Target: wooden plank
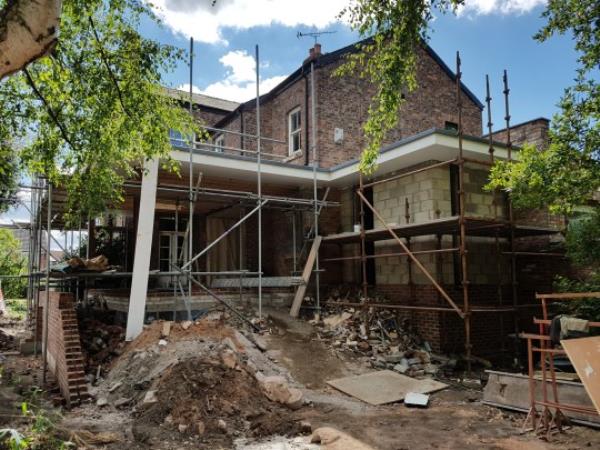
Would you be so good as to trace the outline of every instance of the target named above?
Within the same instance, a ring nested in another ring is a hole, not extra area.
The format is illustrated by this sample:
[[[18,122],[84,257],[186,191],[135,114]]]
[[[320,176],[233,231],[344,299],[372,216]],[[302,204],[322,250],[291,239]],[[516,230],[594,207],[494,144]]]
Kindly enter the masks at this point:
[[[303,284],[299,286],[295,294],[294,300],[290,312],[290,316],[294,317],[298,317],[300,309],[314,265],[322,239],[322,236],[316,236],[314,240],[303,271],[302,276]]]
[[[600,336],[576,339],[560,340],[562,345],[581,380],[597,411],[600,415]]]
[[[400,401],[402,401],[409,392],[421,394],[429,393],[445,389],[448,385],[431,379],[423,379],[421,380],[409,377],[390,370],[382,370],[361,375],[348,377],[327,381],[327,384],[345,393],[372,405],[378,405]]]

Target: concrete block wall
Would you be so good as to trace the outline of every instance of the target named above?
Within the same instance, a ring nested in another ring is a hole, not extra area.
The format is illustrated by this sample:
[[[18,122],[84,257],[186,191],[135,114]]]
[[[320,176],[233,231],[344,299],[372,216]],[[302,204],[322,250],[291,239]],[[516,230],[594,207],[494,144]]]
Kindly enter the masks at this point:
[[[465,164],[465,178],[464,182],[465,192],[465,212],[467,216],[481,218],[503,218],[507,217],[507,213],[504,196],[498,192],[495,196],[492,192],[485,191],[484,186],[489,182],[489,170],[483,169],[478,165]],[[493,204],[496,203],[496,212]]]
[[[48,370],[53,374],[57,381],[61,392],[66,401],[68,407],[79,404],[88,398],[87,388],[85,378],[79,331],[73,296],[71,293],[57,292],[50,292],[49,305],[44,294],[41,298],[42,308],[48,308],[48,321],[44,323],[44,330],[48,332],[47,351]],[[47,312],[43,311],[44,318]]]
[[[409,223],[421,223],[437,219],[453,216],[450,166],[434,168],[374,186],[373,190],[374,206],[389,224],[406,224],[406,204],[408,204]],[[471,282],[481,284],[503,282],[507,282],[509,274],[508,257],[500,255],[500,278],[495,260],[497,253],[494,239],[469,237],[466,244],[469,252],[468,267],[468,277]],[[485,218],[504,217],[505,207],[500,196],[482,190],[487,181],[488,172],[477,167],[465,167],[465,200],[466,214],[472,217]],[[377,285],[386,284],[409,283],[407,256],[396,256],[376,259]],[[418,255],[418,259],[437,280],[443,283],[452,283],[455,278],[455,256],[450,253]],[[438,246],[437,238],[433,236],[418,236],[411,239],[410,248],[414,251],[435,250]],[[376,253],[380,254],[402,252],[400,247],[393,239],[375,243]],[[417,284],[430,284],[427,278],[418,268],[413,267],[413,282]],[[448,236],[442,236],[441,248],[454,248],[457,244]],[[435,163],[435,161],[428,161],[404,170],[407,172]],[[500,239],[500,252],[507,250],[505,240]],[[375,223],[376,228],[382,227],[380,223]],[[496,199],[497,209],[493,210]]]

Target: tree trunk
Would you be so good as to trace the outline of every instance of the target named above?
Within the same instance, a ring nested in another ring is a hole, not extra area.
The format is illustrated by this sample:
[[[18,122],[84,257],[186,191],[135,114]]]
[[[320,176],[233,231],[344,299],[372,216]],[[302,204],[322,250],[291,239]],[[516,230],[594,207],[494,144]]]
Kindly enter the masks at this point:
[[[49,53],[57,41],[62,0],[9,0],[0,12],[0,79],[5,77],[23,68],[31,62]]]

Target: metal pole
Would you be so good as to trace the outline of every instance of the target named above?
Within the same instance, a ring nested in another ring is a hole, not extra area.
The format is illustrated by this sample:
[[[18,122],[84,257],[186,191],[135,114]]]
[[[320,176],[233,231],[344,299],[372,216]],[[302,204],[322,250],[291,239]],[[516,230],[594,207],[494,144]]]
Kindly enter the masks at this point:
[[[189,231],[188,238],[188,259],[191,260],[193,253],[193,204],[194,200],[193,193],[193,160],[194,136],[191,136],[192,141],[189,147],[189,202],[188,227]],[[191,118],[193,119],[193,93],[192,89],[193,83],[193,62],[194,40],[192,36],[190,39],[190,78],[189,82],[190,86],[189,95],[189,110]],[[192,279],[191,274],[188,274],[188,287],[190,302],[192,295]],[[189,272],[192,272],[192,266],[190,263]]]
[[[257,238],[258,248],[258,304],[259,312],[258,310],[259,319],[262,319],[262,208],[261,163],[261,139],[260,116],[260,88],[259,84],[260,80],[259,63],[259,48],[257,44],[255,47],[256,65],[256,121],[257,153],[257,191],[258,197],[257,201],[258,209],[258,234]]]
[[[471,338],[469,294],[468,267],[466,241],[465,206],[465,188],[464,183],[465,175],[463,153],[463,134],[462,111],[461,84],[461,62],[458,50],[456,56],[456,92],[457,98],[458,118],[459,172],[459,216],[460,238],[460,252],[462,272],[463,312],[463,316],[465,332],[465,347],[467,363],[467,373],[471,374]]]
[[[312,60],[311,65],[311,131],[313,166],[313,180],[314,216],[314,233],[315,239],[319,234],[319,215],[317,187],[317,168],[318,162],[316,138],[316,101],[315,97],[316,93],[315,87],[314,64]],[[319,249],[317,249],[315,260],[315,288],[316,310],[318,315],[320,311],[320,277],[319,254]]]
[[[360,201],[360,238],[361,261],[362,283],[362,292],[364,301],[366,301],[368,294],[368,290],[366,270],[366,255],[365,232],[365,213],[364,206],[362,201]],[[362,200],[364,187],[362,171],[359,174],[359,195]]]
[[[28,272],[30,275],[33,271],[33,227],[34,219],[33,215],[34,205],[34,191],[30,190],[31,195],[30,198],[30,216],[29,233],[28,256]],[[33,278],[29,277],[28,281],[27,300],[27,314],[26,319],[29,324],[31,324],[32,313],[33,293]]]
[[[491,99],[489,81],[489,77],[486,73],[486,93],[488,138],[490,163],[493,166],[495,158],[494,157],[494,150],[492,131],[493,125],[491,107]],[[501,261],[501,250],[498,230],[496,230],[494,240],[495,244],[496,258],[497,286],[497,293],[499,305],[503,304],[502,278]],[[504,316],[500,313],[499,320],[501,339],[501,349],[505,351],[504,320]],[[495,188],[493,192],[493,201],[494,221],[497,221],[498,215],[498,200],[497,191]]]
[[[176,261],[175,263],[178,267],[180,263],[178,260],[179,250],[178,246],[179,240],[179,200],[177,197],[176,201],[175,218],[175,240],[176,244],[175,247]],[[173,321],[177,320],[176,319],[177,301],[177,285],[179,281],[179,277],[175,276],[171,276],[171,281],[173,285]],[[160,242],[159,244],[159,253],[160,251]]]
[[[50,181],[48,181],[48,192],[47,221],[47,244],[46,273],[46,303],[44,309],[44,325],[43,329],[44,333],[43,342],[43,385],[46,386],[47,376],[48,336],[49,323],[50,295],[49,285],[50,279],[50,261],[51,231],[52,209],[52,185]]]
[[[507,203],[509,220],[510,232],[511,269],[511,279],[513,307],[516,308],[518,302],[517,273],[515,245],[514,213],[510,194],[507,198]],[[505,101],[505,116],[507,139],[506,144],[508,161],[512,162],[512,147],[510,123],[509,96],[510,90],[508,84],[507,70],[504,70],[503,75],[503,82],[504,88],[503,92]],[[516,336],[519,331],[517,313],[514,316],[514,332]],[[518,344],[515,339],[515,358],[518,352]]]
[[[296,211],[292,209],[292,242],[293,242],[292,246],[293,264],[293,268],[292,273],[294,277],[297,273],[297,251],[296,247],[297,243],[296,224]]]
[[[37,197],[36,219],[37,229],[36,231],[37,235],[37,246],[36,250],[37,264],[37,270],[41,272],[41,267],[42,247],[41,243],[42,237],[42,206],[43,194],[41,190],[40,190]],[[41,285],[41,277],[37,277],[36,297],[34,302],[36,323],[35,324],[34,352],[34,356],[37,356],[38,352],[39,320],[39,300]],[[39,176],[36,181],[41,186],[41,181]]]

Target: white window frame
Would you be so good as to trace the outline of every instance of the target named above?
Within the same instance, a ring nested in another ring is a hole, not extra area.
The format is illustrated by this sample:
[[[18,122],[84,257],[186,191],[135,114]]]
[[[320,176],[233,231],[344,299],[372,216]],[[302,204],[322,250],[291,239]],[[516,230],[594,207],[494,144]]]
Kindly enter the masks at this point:
[[[214,146],[213,149],[214,151],[219,153],[223,153],[225,141],[225,137],[224,134],[219,134],[219,135],[215,137],[213,142]]]
[[[301,134],[302,128],[301,107],[296,107],[288,113],[288,155],[291,156],[301,151]],[[299,115],[299,119],[300,126],[292,131],[292,117],[297,114]],[[294,138],[297,134],[299,137],[299,148],[294,150],[293,146],[294,142]]]

